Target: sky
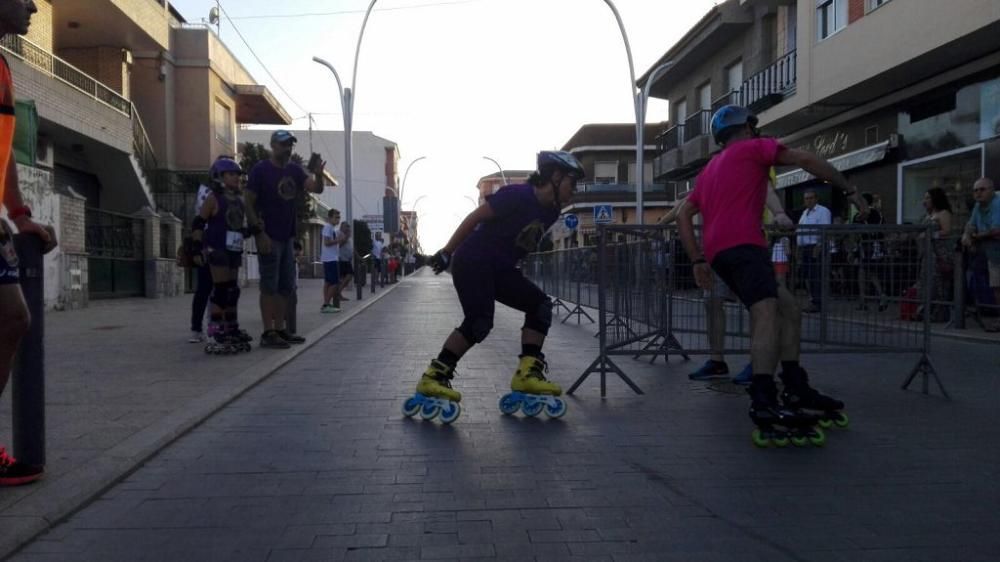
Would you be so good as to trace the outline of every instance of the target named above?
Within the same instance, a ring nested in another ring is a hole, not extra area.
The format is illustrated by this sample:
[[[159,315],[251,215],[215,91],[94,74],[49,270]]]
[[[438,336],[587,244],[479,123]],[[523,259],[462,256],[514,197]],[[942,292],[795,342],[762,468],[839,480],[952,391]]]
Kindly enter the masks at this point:
[[[561,148],[584,123],[635,123],[627,54],[619,27],[608,4],[601,0],[378,0],[369,19],[361,48],[355,86],[354,131],[367,130],[399,144],[401,182],[408,165],[418,158],[403,183],[402,208],[410,211],[416,202],[421,246],[430,254],[444,245],[462,218],[472,210],[478,178],[498,170],[485,156],[495,159],[506,169],[533,169],[536,152]],[[315,129],[343,130],[341,106],[333,74],[311,60],[314,55],[332,62],[346,87],[350,87],[357,41],[368,0],[222,0],[222,8],[232,21],[223,18],[220,36],[259,83],[266,85],[295,119],[292,128],[308,128],[307,114],[312,112]],[[716,3],[712,0],[615,0],[631,45],[636,78],[642,75]],[[216,0],[171,0],[190,23],[206,19]],[[667,120],[667,102],[653,99],[647,111],[647,123]],[[344,171],[334,164],[331,171],[340,179]]]

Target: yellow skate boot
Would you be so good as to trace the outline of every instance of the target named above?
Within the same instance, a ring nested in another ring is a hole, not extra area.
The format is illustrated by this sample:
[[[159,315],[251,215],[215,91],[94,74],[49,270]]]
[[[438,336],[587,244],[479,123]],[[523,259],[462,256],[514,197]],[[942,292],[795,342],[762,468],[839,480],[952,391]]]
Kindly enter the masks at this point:
[[[451,388],[451,382],[455,374],[455,369],[434,358],[418,382],[415,395],[405,401],[402,409],[404,416],[411,417],[419,413],[423,419],[430,420],[440,415],[441,422],[448,424],[459,418],[461,411],[459,404],[462,395]]]
[[[499,406],[502,413],[509,415],[515,413],[520,409],[528,416],[536,416],[544,409],[547,415],[552,418],[557,418],[563,416],[567,410],[565,401],[557,397],[561,395],[562,391],[560,386],[546,378],[548,367],[546,362],[542,358],[530,356],[521,356],[518,368],[511,381],[511,393],[503,396],[500,401]]]

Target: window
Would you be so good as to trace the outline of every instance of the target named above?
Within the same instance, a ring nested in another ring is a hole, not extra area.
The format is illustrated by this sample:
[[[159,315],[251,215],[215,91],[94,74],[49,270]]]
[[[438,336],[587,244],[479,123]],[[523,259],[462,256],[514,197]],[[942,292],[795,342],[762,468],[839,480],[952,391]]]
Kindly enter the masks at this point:
[[[711,84],[710,82],[703,85],[699,88],[699,99],[700,105],[699,109],[704,110],[711,110],[712,104],[712,99]]]
[[[737,60],[736,62],[726,68],[727,84],[727,90],[731,92],[733,91],[737,91],[742,87],[743,79],[743,65],[742,60]]]
[[[594,175],[594,183],[599,184],[614,184],[618,182],[618,161],[612,162],[595,162]]]
[[[688,114],[687,107],[687,103],[685,99],[681,99],[676,103],[675,116],[675,123],[680,125],[686,121]]]
[[[232,116],[230,108],[217,99],[215,103],[214,122],[214,132],[217,140],[230,145],[233,141],[233,131]]]
[[[643,171],[644,169],[643,184],[647,186],[653,184],[653,170],[651,162],[644,162]],[[628,183],[634,185],[636,182],[635,174],[636,170],[636,165],[634,162],[629,164],[628,173]]]
[[[891,0],[866,0],[866,12],[870,12],[876,9],[889,2]]]
[[[817,0],[817,22],[818,40],[824,40],[846,26],[848,21],[848,0]]]

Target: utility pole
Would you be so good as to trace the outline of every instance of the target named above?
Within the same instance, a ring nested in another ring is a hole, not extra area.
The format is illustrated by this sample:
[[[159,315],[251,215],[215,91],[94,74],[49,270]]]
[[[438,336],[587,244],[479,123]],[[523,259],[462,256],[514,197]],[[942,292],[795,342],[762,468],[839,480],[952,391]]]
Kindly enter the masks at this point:
[[[309,148],[310,154],[314,153],[313,146],[313,119],[311,111],[310,113],[307,113],[308,125]]]

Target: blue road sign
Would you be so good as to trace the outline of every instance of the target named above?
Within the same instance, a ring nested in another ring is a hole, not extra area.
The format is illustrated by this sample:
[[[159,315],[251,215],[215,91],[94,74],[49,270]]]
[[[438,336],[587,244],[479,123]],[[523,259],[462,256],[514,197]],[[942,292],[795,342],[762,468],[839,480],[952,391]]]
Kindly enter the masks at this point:
[[[613,209],[611,205],[597,205],[593,208],[594,216],[594,220],[595,224],[606,224],[614,222]]]
[[[579,224],[579,219],[577,215],[573,214],[567,214],[564,218],[564,223],[566,227],[571,230],[575,230]]]

